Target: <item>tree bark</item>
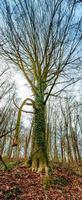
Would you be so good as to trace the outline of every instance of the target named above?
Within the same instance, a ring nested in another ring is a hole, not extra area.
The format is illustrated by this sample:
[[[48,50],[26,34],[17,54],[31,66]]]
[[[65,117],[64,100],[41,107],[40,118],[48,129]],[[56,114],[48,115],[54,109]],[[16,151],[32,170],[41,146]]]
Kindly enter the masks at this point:
[[[42,83],[42,80],[38,85],[37,87],[38,89],[35,99],[35,104],[36,106],[34,112],[34,122],[33,129],[32,146],[32,155],[33,153],[32,160],[32,170],[38,171],[40,171],[38,172],[43,171],[47,172],[48,168],[47,165],[48,167],[48,157],[47,153],[46,136],[46,122],[45,124],[46,116],[46,108],[44,102],[44,91]]]

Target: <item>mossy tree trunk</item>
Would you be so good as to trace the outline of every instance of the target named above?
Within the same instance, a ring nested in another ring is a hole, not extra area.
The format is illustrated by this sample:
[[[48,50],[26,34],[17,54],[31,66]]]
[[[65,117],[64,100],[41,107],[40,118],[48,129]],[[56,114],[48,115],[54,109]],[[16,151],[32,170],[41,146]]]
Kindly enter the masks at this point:
[[[44,102],[44,89],[42,81],[37,84],[37,93],[35,99],[35,104],[36,106],[34,112],[34,121],[33,130],[32,147],[32,170],[39,171],[46,171],[47,173],[48,167],[47,169],[48,165],[48,157],[47,153],[46,136],[46,108]]]

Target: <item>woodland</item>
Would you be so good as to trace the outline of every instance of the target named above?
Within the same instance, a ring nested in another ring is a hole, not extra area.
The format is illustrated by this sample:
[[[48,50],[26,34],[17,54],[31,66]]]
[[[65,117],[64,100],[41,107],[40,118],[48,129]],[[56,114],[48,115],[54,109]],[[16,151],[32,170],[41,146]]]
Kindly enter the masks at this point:
[[[0,200],[71,200],[82,200],[82,1],[80,0],[4,0],[0,1]]]

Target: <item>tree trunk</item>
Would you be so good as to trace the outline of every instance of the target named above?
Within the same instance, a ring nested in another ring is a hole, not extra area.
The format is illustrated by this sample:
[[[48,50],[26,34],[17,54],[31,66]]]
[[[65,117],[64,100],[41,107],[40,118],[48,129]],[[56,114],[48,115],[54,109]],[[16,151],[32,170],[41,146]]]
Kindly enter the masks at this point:
[[[36,105],[34,113],[34,120],[33,129],[32,146],[32,170],[39,171],[37,172],[43,171],[47,172],[48,168],[48,157],[47,153],[46,136],[46,126],[45,122],[46,118],[46,109],[44,103],[44,92],[42,86],[42,81],[39,86],[38,84],[38,90],[37,94],[35,98],[35,105]]]
[[[31,137],[31,131],[32,127],[31,126],[30,132],[28,136],[26,134],[25,140],[24,153],[24,157],[25,161],[28,161],[28,155],[27,151]]]
[[[56,117],[54,123],[55,123],[54,132],[54,161],[57,162],[58,162],[58,155],[57,142],[57,132],[56,121]]]
[[[77,134],[73,129],[72,127],[71,135],[73,148],[73,152],[75,161],[76,163],[80,162],[79,163],[81,162],[81,158],[78,146]]]
[[[3,154],[6,141],[6,137],[5,135],[2,139],[2,144],[0,150],[0,154],[2,157],[2,153]]]

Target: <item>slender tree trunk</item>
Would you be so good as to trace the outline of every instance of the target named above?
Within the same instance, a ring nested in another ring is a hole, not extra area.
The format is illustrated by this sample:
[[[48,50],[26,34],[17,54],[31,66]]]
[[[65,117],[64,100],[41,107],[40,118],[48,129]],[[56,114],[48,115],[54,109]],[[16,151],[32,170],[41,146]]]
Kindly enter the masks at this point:
[[[46,134],[46,138],[47,150],[48,158],[50,161],[52,157],[51,152],[51,128],[49,122],[47,123]]]
[[[72,127],[71,139],[72,138],[73,151],[74,155],[75,162],[79,163],[78,162],[80,163],[81,162],[81,158],[78,146],[77,134],[73,129]]]
[[[27,150],[30,142],[31,136],[32,127],[31,126],[30,132],[28,136],[26,134],[25,140],[24,153],[24,157],[25,161],[28,161],[28,155]]]
[[[62,163],[65,163],[66,162],[65,151],[65,137],[62,136],[61,139],[61,153]]]
[[[61,124],[60,127],[60,132],[61,136],[60,140],[61,150],[61,160],[63,164],[65,161],[65,136],[63,134],[63,129]]]
[[[68,164],[73,163],[73,159],[71,149],[69,138],[68,133],[66,133],[67,146],[67,150],[68,160]]]
[[[54,146],[54,161],[57,162],[58,162],[58,155],[57,142],[57,131],[56,133],[57,129],[54,134],[55,134],[55,139],[54,143],[55,141]]]
[[[24,153],[24,159],[27,160],[28,160],[27,152],[28,144],[27,140],[27,136],[26,135],[25,140]]]
[[[2,143],[0,151],[0,152],[1,157],[4,151],[4,147],[6,142],[6,137],[5,135],[2,139]]]
[[[9,146],[8,149],[7,153],[9,160],[11,157],[13,148],[12,143],[12,139],[10,138]]]

